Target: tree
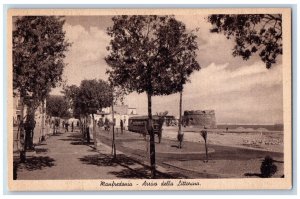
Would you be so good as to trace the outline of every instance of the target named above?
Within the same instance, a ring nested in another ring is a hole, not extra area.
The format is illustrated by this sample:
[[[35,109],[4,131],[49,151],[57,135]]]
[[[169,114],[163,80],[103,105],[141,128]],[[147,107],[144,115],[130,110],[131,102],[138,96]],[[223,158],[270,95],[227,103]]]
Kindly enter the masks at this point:
[[[111,106],[112,100],[112,91],[111,87],[109,83],[102,80],[98,80],[94,79],[92,80],[83,80],[80,85],[79,89],[73,89],[78,91],[75,91],[76,96],[74,96],[74,109],[84,120],[84,124],[85,134],[88,142],[90,141],[87,123],[88,116],[91,115],[94,123],[94,114],[98,111],[96,110],[100,110],[103,108]],[[95,127],[95,124],[93,124],[93,127]],[[95,133],[95,128],[94,131]]]
[[[260,169],[261,173],[261,176],[264,178],[268,178],[274,175],[277,171],[277,166],[273,163],[275,162],[272,157],[268,156],[266,156],[262,162],[261,165]]]
[[[235,45],[233,51],[233,56],[241,56],[244,60],[248,60],[253,54],[258,53],[261,59],[266,65],[267,68],[271,68],[272,64],[275,64],[278,56],[282,54],[282,16],[279,14],[232,14],[228,15],[224,14],[218,15],[209,15],[208,20],[213,26],[210,32],[217,33],[223,33],[228,39],[233,38],[235,42]]]
[[[24,16],[22,17],[17,17],[14,24],[13,35],[13,84],[14,94],[18,93],[22,101],[22,107],[27,106],[27,115],[26,120],[28,132],[26,132],[28,139],[30,130],[32,133],[35,125],[28,125],[30,124],[34,124],[34,114],[37,108],[46,98],[52,88],[56,87],[58,83],[62,81],[62,77],[63,69],[65,65],[63,61],[65,53],[70,45],[65,39],[65,33],[63,30],[63,26],[65,22],[62,17],[48,16]],[[33,134],[30,138],[32,144]],[[23,117],[21,120],[23,124]],[[25,145],[25,151],[27,146]]]
[[[112,134],[113,138],[112,139],[112,148],[113,158],[115,161],[117,156],[116,153],[115,134],[115,123],[114,110],[114,106],[119,100],[123,105],[124,96],[126,95],[126,91],[118,87],[115,87],[113,83],[114,82],[110,82],[110,84],[112,88],[112,101],[111,105],[112,115],[112,125],[113,123]],[[124,129],[120,130],[123,131],[123,130]]]
[[[79,119],[80,119],[80,111],[79,107],[75,106],[76,97],[79,91],[79,87],[75,85],[73,85],[69,86],[65,85],[62,92],[63,93],[65,98],[67,101],[69,106],[72,110],[72,117]]]
[[[205,127],[204,126],[204,130],[201,131],[201,136],[203,137],[205,144],[206,160],[203,162],[207,163],[208,161],[208,154],[207,139],[207,131]]]
[[[54,117],[62,117],[60,118],[70,117],[69,106],[68,102],[64,96],[62,96],[50,95],[47,99],[46,107],[46,111],[49,116]]]
[[[182,131],[182,99],[183,87],[182,89],[179,94],[180,94],[179,107],[179,115],[178,128],[178,132],[177,139],[179,142],[179,148],[182,148],[182,144],[184,137],[184,135]]]
[[[129,92],[134,92],[141,93],[146,92],[148,104],[148,132],[150,136],[150,149],[151,177],[155,178],[156,171],[155,158],[155,145],[152,116],[152,96],[173,94],[180,91],[181,85],[187,81],[190,74],[195,70],[199,70],[200,67],[196,60],[196,56],[197,44],[196,40],[197,36],[192,32],[187,32],[184,24],[178,21],[172,16],[160,16],[152,15],[148,16],[136,15],[130,16],[124,15],[122,16],[116,16],[112,18],[113,26],[107,29],[108,35],[112,38],[108,47],[109,55],[105,58],[110,68],[107,72],[111,82]],[[181,71],[184,71],[182,78]]]
[[[74,102],[76,99],[77,94],[79,90],[79,87],[75,85],[70,85],[72,86],[64,86],[63,89],[62,94],[63,92],[64,96],[68,102],[69,106],[69,107],[73,108],[74,106]]]

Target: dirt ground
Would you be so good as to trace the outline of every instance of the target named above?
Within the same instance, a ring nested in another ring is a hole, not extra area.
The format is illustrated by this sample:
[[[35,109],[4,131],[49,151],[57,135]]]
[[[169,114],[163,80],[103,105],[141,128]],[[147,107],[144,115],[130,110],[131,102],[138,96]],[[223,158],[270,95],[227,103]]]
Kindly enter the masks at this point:
[[[253,178],[261,177],[260,166],[264,158],[256,158],[258,159],[242,160],[210,160],[206,163],[200,160],[179,161],[174,161],[164,162],[168,165],[186,169],[186,170],[193,171],[200,173],[207,173],[218,176],[221,178],[236,178],[255,177]],[[273,178],[279,178],[284,175],[283,162],[282,160],[275,160],[275,164],[277,167],[278,171],[274,174]]]
[[[250,130],[236,130],[228,132],[224,129],[208,129],[208,133],[207,140],[208,144],[213,144],[227,146],[232,146],[237,147],[258,149],[266,151],[279,152],[283,152],[283,131],[270,131],[264,130],[260,131]],[[193,132],[191,128],[183,128],[184,136],[184,140],[186,141],[203,143],[204,141],[199,132],[202,130],[194,128]],[[163,133],[163,137],[168,139],[177,140],[177,127],[164,127]]]

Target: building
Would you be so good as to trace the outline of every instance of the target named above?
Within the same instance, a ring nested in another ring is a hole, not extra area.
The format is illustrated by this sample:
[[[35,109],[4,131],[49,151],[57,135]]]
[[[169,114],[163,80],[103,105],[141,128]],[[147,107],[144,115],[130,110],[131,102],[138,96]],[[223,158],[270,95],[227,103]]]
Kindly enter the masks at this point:
[[[48,136],[46,135],[50,133],[50,126],[51,125],[46,122],[46,99],[44,102],[39,105],[35,112],[34,118],[35,122],[34,135],[33,140],[34,144],[38,143],[42,138],[43,137]],[[17,93],[13,98],[13,124],[16,129],[23,117],[23,120],[27,119],[25,118],[27,114],[27,107],[24,105],[22,105],[22,100],[19,94]],[[14,134],[14,139],[18,140],[17,133],[16,137]]]
[[[19,95],[20,94],[16,94],[13,98],[13,125],[16,126],[20,123],[19,122],[23,116],[22,109],[21,99]]]
[[[137,111],[136,108],[128,107],[127,114],[130,115],[137,115]]]
[[[127,127],[128,125],[129,116],[130,117],[138,114],[136,108],[128,107],[128,105],[115,105],[114,108],[114,115],[115,125],[118,129],[120,126],[121,120],[123,121],[124,127]],[[95,118],[97,121],[101,120],[104,122],[106,118],[110,121],[112,121],[112,107],[109,107],[105,108],[100,111],[99,110],[95,116]]]
[[[196,126],[204,128],[204,127],[209,128],[217,128],[216,122],[215,111],[213,110],[192,110],[190,111],[184,111],[183,120],[183,124],[187,126]]]

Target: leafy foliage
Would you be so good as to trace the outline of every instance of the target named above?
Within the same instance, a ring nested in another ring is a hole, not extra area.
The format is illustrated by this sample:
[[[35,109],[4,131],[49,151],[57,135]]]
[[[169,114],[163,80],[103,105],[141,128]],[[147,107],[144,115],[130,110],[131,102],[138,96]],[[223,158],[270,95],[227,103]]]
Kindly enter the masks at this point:
[[[63,96],[59,96],[51,95],[47,99],[46,107],[46,111],[49,116],[56,117],[62,117],[60,118],[70,117],[69,106],[68,101]]]
[[[268,178],[274,175],[277,171],[277,167],[274,163],[274,161],[270,156],[266,156],[262,163],[260,168],[261,174],[262,177],[267,178]]]
[[[63,69],[65,65],[63,61],[65,53],[70,45],[65,39],[65,33],[63,30],[64,21],[62,17],[48,16],[24,16],[16,18],[14,25],[13,36],[13,86],[14,90],[18,91],[23,98],[25,104],[32,106],[45,99],[50,91],[50,89],[56,86],[58,82],[61,82],[62,78]]]
[[[65,85],[62,92],[69,105],[69,107],[74,109],[74,104],[76,99],[77,94],[79,91],[79,87],[75,85],[67,86]],[[77,115],[74,112],[74,111],[77,112],[74,110],[73,111],[73,116],[74,114]]]
[[[163,111],[165,112],[158,112],[155,114],[161,117],[164,117],[168,115],[169,112],[167,111]]]
[[[196,52],[198,48],[196,40],[197,37],[193,31],[188,33],[185,26],[182,22],[176,20],[174,16],[140,15],[134,15],[130,16],[124,15],[122,16],[116,16],[112,18],[114,24],[106,30],[108,35],[112,38],[108,47],[109,54],[105,59],[110,68],[107,72],[109,75],[109,79],[115,86],[119,87],[127,92],[147,93],[148,105],[148,132],[150,136],[150,149],[151,171],[151,177],[155,178],[156,169],[155,168],[155,144],[152,119],[152,96],[161,95],[167,95],[182,91],[183,85],[187,82],[189,77],[194,70],[199,70],[200,66],[196,60]]]
[[[218,15],[209,15],[208,20],[213,26],[211,32],[219,33],[223,33],[228,39],[234,38],[235,44],[233,51],[233,56],[240,56],[247,61],[254,53],[259,53],[261,60],[265,63],[267,68],[269,68],[275,63],[278,56],[282,54],[282,16],[278,14],[232,14],[228,15],[224,14]]]
[[[203,130],[201,131],[201,135],[206,143],[207,140],[207,130]]]
[[[200,67],[196,60],[196,49],[197,51],[196,35],[192,32],[187,34],[185,26],[182,22],[177,21],[173,16],[134,16],[117,16],[112,18],[114,25],[107,30],[108,35],[112,37],[110,44],[107,48],[110,53],[105,59],[111,68],[107,72],[114,84],[123,88],[130,92],[135,91],[139,93],[146,92],[152,95],[167,95],[178,92],[182,86],[187,81],[190,74],[195,70],[199,70]]]
[[[98,80],[94,79],[92,80],[83,80],[79,88],[73,90],[78,90],[75,92],[74,101],[74,108],[78,114],[86,115],[88,114],[92,114],[96,113],[99,109],[111,106],[112,100],[112,89],[109,83],[106,82],[102,80]]]

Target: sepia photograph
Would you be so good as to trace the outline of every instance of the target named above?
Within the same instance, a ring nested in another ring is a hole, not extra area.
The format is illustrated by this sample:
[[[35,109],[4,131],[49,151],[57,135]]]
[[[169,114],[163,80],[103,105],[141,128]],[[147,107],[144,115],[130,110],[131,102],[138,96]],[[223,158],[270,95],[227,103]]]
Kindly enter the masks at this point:
[[[8,183],[10,191],[109,190],[177,190],[288,189],[292,188],[291,67],[291,10],[287,8],[225,9],[12,9],[8,11],[7,25],[8,81],[8,131]]]

